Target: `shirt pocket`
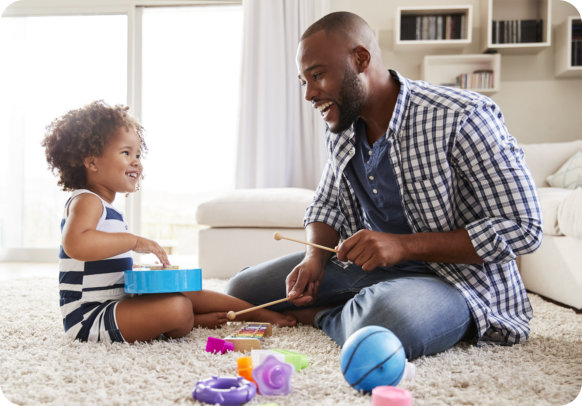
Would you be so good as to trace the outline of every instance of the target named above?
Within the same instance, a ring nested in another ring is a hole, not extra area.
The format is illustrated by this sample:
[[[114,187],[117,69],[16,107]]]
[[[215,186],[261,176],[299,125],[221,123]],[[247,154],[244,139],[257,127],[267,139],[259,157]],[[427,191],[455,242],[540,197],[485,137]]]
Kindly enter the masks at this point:
[[[413,217],[419,220],[421,231],[448,231],[453,229],[454,219],[453,221],[454,205],[451,188],[451,179],[445,176],[439,175],[430,178],[411,181],[407,186],[409,206],[414,213]]]

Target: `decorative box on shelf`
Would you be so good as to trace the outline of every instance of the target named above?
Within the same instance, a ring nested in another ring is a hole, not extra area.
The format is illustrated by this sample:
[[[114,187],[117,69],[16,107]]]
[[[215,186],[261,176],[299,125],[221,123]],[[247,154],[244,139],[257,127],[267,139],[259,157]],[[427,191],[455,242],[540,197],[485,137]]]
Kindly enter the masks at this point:
[[[555,43],[554,47],[555,53],[555,75],[561,77],[578,77],[582,76],[582,19],[578,16],[569,16],[566,20],[556,28],[555,34]]]

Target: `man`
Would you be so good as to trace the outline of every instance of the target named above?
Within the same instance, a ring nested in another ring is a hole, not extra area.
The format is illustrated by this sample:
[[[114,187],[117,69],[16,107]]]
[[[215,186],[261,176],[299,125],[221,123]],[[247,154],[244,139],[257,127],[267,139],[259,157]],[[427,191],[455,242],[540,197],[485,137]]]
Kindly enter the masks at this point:
[[[291,312],[303,323],[313,323],[341,346],[353,332],[366,325],[382,325],[395,333],[402,342],[408,359],[444,351],[463,339],[477,338],[479,343],[515,344],[527,338],[532,310],[515,262],[516,257],[536,250],[542,239],[542,225],[536,190],[517,143],[507,131],[500,110],[489,98],[478,94],[409,80],[383,66],[379,46],[369,25],[355,14],[337,11],[315,22],[302,36],[297,53],[298,74],[305,91],[305,99],[318,109],[327,125],[328,162],[304,221],[308,241],[338,249],[337,258],[324,250],[308,246],[305,251],[242,270],[230,281],[226,292],[253,303],[263,303],[287,295],[295,306],[305,307]],[[273,309],[286,312],[294,307],[289,302]]]

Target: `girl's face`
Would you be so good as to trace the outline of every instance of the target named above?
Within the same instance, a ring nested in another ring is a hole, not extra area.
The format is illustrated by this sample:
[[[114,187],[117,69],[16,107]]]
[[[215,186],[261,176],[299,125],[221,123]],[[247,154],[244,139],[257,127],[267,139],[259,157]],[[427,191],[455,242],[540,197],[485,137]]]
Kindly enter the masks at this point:
[[[140,160],[141,156],[141,143],[139,138],[134,129],[126,129],[122,127],[111,137],[108,143],[105,147],[101,156],[88,158],[90,163],[87,167],[89,188],[101,196],[107,201],[112,202],[116,193],[125,193],[134,192],[142,173],[143,168]]]

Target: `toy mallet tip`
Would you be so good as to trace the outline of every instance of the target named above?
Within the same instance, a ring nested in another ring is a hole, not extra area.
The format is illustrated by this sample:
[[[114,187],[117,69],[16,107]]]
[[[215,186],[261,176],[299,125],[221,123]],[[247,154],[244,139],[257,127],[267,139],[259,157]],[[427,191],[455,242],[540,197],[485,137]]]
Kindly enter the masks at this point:
[[[227,314],[227,319],[232,320],[234,320],[236,317],[236,315],[234,311],[229,311]]]
[[[273,236],[275,240],[280,240],[282,236],[281,235],[279,232],[275,232]]]

